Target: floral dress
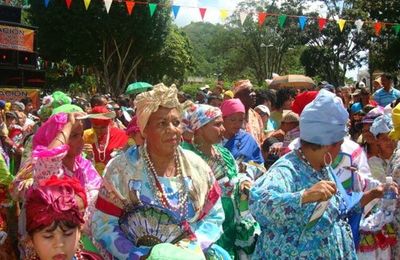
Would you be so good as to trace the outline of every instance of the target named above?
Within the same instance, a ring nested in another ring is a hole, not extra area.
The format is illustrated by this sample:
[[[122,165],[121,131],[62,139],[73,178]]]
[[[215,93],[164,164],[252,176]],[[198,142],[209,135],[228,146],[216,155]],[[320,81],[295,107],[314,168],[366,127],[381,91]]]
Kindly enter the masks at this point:
[[[153,226],[157,226],[161,223],[141,219],[141,225],[131,224],[130,231],[126,231],[123,218],[129,210],[134,210],[144,207],[164,208],[173,217],[174,221],[189,224],[185,227],[192,232],[191,239],[183,239],[177,244],[182,248],[190,250],[189,256],[193,259],[204,259],[203,251],[207,250],[222,235],[222,224],[225,219],[220,197],[220,190],[218,184],[212,176],[210,168],[202,159],[192,152],[178,148],[179,160],[184,177],[184,187],[190,194],[194,192],[200,194],[198,198],[204,202],[201,209],[196,209],[199,205],[199,201],[190,196],[187,205],[187,212],[182,215],[180,210],[166,209],[155,196],[154,185],[150,177],[151,173],[143,158],[143,147],[131,147],[125,152],[112,159],[106,167],[103,186],[100,191],[98,200],[96,204],[97,209],[93,216],[93,233],[97,241],[116,259],[137,259],[150,253],[151,246],[139,246],[132,240],[136,233],[143,231],[143,227],[149,230],[159,230]],[[178,177],[158,177],[159,182],[170,202],[176,205],[182,184]],[[195,185],[189,174],[201,174],[208,186]]]
[[[349,223],[341,218],[339,209],[340,198],[337,194],[330,199],[327,207],[321,217],[314,225],[310,225],[310,219],[316,207],[316,203],[301,204],[301,198],[304,191],[322,180],[334,181],[332,169],[316,172],[302,160],[294,152],[290,152],[275,163],[269,171],[257,180],[250,193],[250,210],[260,224],[262,232],[257,244],[253,259],[357,259]],[[361,212],[359,204],[353,209]]]

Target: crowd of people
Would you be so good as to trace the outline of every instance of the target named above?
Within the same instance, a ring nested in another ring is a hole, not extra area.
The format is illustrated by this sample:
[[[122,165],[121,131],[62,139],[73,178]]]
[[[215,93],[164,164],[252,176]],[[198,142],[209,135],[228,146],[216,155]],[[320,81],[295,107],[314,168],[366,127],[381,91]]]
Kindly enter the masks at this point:
[[[250,80],[240,80],[228,89],[218,85],[212,89],[203,86],[194,97],[161,83],[131,96],[94,95],[88,100],[58,91],[42,98],[40,109],[36,109],[29,97],[16,102],[0,101],[0,259],[237,259],[400,259],[400,214],[397,184],[400,180],[400,150],[397,143],[400,138],[400,92],[395,88],[391,75],[385,73],[375,80],[371,90],[362,82],[350,87],[336,87],[324,81],[313,89],[281,88],[277,90],[255,90]]]

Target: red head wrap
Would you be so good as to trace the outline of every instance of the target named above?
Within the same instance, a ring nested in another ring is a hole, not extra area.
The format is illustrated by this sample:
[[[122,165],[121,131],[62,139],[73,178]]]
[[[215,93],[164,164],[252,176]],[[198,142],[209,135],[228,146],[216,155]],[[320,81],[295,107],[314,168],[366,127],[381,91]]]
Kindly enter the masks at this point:
[[[53,175],[50,179],[43,180],[39,185],[40,186],[33,187],[27,191],[26,213],[27,227],[27,231],[31,232],[38,228],[49,226],[55,221],[68,221],[78,225],[84,223],[84,211],[79,209],[76,199],[76,195],[82,199],[85,209],[87,205],[86,194],[79,181],[74,178],[64,177],[60,179]]]
[[[126,134],[128,135],[138,133],[140,133],[140,129],[138,125],[138,122],[136,114],[131,120],[128,125],[126,130]]]
[[[306,105],[307,105],[317,97],[318,91],[307,91],[297,95],[293,103],[292,104],[292,108],[291,106],[292,111],[299,115],[301,115],[302,112]]]
[[[101,126],[107,126],[111,123],[111,119],[91,119],[91,123],[94,125]],[[92,109],[91,113],[94,114],[107,113],[110,111],[104,106],[96,106]]]

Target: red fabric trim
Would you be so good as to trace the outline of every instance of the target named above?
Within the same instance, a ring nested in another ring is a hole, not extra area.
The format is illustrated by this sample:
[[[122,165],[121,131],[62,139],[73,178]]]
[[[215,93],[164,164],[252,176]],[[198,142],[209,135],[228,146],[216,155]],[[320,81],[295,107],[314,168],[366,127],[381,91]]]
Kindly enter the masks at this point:
[[[96,203],[95,207],[101,211],[105,213],[113,216],[118,217],[122,216],[123,210],[110,202],[99,196],[96,202]]]
[[[205,216],[207,216],[210,211],[214,206],[218,200],[221,196],[221,189],[217,181],[215,181],[209,192],[205,203],[203,207],[203,209],[199,216],[198,220],[202,220]]]

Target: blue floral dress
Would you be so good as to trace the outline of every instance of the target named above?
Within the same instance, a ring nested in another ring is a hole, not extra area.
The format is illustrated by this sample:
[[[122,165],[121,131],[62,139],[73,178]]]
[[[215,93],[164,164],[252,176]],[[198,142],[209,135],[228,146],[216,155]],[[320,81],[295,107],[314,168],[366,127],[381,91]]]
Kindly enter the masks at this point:
[[[250,210],[261,226],[262,232],[257,244],[253,259],[357,259],[350,227],[346,221],[339,217],[339,199],[338,194],[331,198],[327,208],[316,224],[306,228],[317,204],[314,203],[301,204],[301,198],[304,191],[322,180],[334,181],[331,169],[327,171],[315,172],[292,151],[281,158],[271,167],[269,171],[257,180],[250,193]],[[361,210],[358,204],[356,209]]]

